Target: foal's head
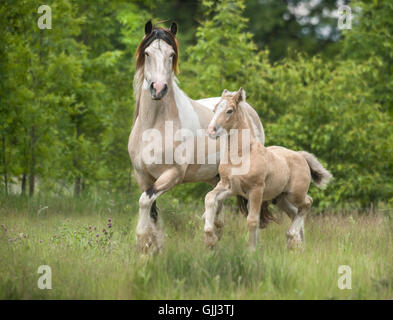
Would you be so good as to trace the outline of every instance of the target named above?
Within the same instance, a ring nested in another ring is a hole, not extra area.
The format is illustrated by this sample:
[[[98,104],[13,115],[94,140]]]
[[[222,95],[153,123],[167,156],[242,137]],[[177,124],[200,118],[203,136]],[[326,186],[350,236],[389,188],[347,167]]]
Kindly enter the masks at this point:
[[[241,88],[236,92],[230,92],[225,89],[222,94],[221,99],[214,108],[214,115],[208,127],[208,133],[211,138],[217,138],[228,131],[233,128],[237,128],[239,122],[241,117],[239,104],[245,101],[246,97],[245,91]]]
[[[177,24],[173,22],[170,28],[166,29],[158,27],[153,27],[151,21],[148,21],[145,26],[145,36],[138,48],[136,53],[137,59],[137,63],[136,70],[143,70],[143,81],[146,81],[151,94],[152,99],[159,100],[165,96],[168,91],[168,87],[173,79],[174,74],[177,70],[178,54],[178,43],[176,38],[177,28]]]

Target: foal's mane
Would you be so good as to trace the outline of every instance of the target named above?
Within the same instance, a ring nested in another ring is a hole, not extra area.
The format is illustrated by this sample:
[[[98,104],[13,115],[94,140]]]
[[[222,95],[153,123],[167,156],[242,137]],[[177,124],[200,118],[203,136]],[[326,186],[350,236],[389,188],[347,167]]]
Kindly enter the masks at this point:
[[[145,35],[143,39],[139,45],[135,54],[136,60],[136,69],[133,82],[134,94],[135,95],[136,107],[134,112],[133,125],[139,113],[139,103],[142,85],[144,80],[143,75],[144,75],[145,53],[146,48],[150,46],[152,42],[159,39],[164,41],[170,45],[173,49],[175,53],[173,60],[173,71],[177,74],[178,69],[179,45],[176,36],[168,29],[163,28],[159,27],[154,27],[150,33]]]

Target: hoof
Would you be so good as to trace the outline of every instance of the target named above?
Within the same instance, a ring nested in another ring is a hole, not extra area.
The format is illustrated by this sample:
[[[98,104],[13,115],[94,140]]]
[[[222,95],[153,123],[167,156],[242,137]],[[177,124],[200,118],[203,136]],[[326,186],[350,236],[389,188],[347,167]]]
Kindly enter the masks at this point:
[[[212,231],[205,231],[205,244],[209,249],[213,249],[217,243],[218,242],[218,238],[214,231],[210,230]]]
[[[215,233],[219,241],[222,237],[223,231],[223,227],[216,227],[216,231]]]
[[[287,246],[289,250],[300,250],[300,251],[304,250],[304,243],[302,240],[300,235],[296,234],[291,234],[287,233]]]
[[[162,240],[158,235],[154,234],[139,234],[141,235],[137,235],[137,246],[140,253],[145,254],[154,254],[160,252],[162,248]]]

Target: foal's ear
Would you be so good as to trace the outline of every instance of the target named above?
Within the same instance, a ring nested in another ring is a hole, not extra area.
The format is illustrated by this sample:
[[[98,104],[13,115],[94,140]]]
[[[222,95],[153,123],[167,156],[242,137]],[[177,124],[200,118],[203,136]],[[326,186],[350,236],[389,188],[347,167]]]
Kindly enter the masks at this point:
[[[246,98],[246,94],[243,88],[240,88],[237,93],[236,93],[234,97],[236,101],[236,103],[245,102]]]
[[[151,20],[149,20],[145,25],[145,35],[147,35],[151,33],[152,31],[153,26]]]
[[[226,96],[228,94],[228,90],[226,89],[224,89],[221,96],[222,98]]]
[[[178,27],[176,22],[172,22],[171,27],[170,25],[170,30],[173,35],[176,35],[178,28]]]

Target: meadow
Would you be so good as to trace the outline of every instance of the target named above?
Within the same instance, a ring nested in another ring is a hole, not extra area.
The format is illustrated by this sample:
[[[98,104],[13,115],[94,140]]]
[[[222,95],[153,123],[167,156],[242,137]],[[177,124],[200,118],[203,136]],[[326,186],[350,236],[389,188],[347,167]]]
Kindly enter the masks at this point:
[[[181,202],[168,193],[158,203],[165,228],[165,247],[160,254],[151,256],[139,255],[135,245],[135,228],[137,220],[137,198],[92,197],[88,199],[60,198],[38,196],[31,199],[11,196],[1,199],[0,214],[0,299],[393,299],[393,217],[390,209],[361,212],[354,211],[318,213],[316,207],[308,216],[306,223],[306,247],[304,251],[289,251],[286,247],[285,232],[289,225],[289,219],[277,212],[282,224],[271,224],[259,234],[259,248],[254,254],[247,251],[247,231],[245,218],[239,214],[230,200],[225,207],[225,225],[223,237],[215,250],[207,250],[204,245],[202,216],[203,210],[203,201]],[[40,265],[50,265],[52,272],[52,290],[40,290],[36,284],[40,276],[37,272]],[[338,284],[340,265],[349,265],[352,271],[352,289],[340,290]]]

